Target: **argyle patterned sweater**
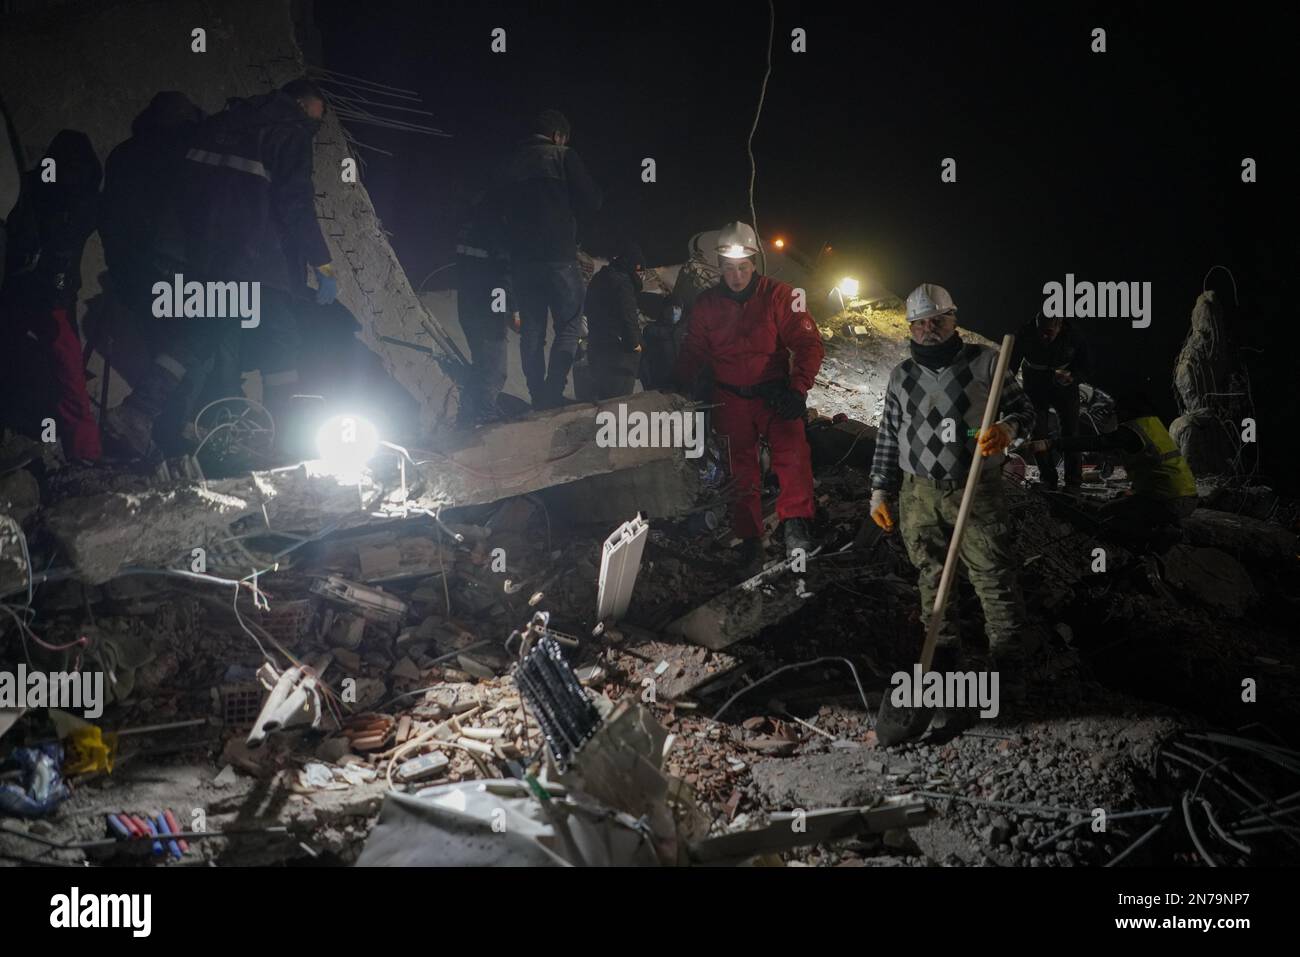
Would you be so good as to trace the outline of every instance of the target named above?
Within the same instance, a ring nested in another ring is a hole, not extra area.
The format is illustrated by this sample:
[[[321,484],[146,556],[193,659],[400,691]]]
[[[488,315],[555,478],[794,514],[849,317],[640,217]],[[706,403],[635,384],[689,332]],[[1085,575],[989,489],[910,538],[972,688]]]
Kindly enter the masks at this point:
[[[893,369],[886,391],[884,412],[880,423],[871,471],[871,486],[895,493],[901,486],[903,472],[935,480],[963,481],[977,453],[976,439],[967,430],[979,430],[989,394],[998,355],[996,348],[966,343],[950,365],[938,371],[927,368],[910,356]],[[1012,375],[1008,374],[1003,386],[998,420],[1010,426],[1014,437],[1030,435],[1036,415],[1032,403]],[[1000,453],[982,460],[984,472],[1000,469],[1006,454]]]

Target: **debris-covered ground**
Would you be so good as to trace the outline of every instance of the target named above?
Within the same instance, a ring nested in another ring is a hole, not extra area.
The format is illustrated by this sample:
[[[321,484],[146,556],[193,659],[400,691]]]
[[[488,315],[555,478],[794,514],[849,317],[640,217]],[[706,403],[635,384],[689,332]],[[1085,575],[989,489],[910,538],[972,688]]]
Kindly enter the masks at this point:
[[[910,801],[932,809],[929,821],[765,845],[799,865],[985,864],[1047,866],[1185,862],[1248,863],[1293,861],[1296,757],[1287,737],[1296,726],[1294,505],[1264,491],[1208,486],[1184,540],[1157,559],[1108,544],[1105,572],[1096,571],[1091,513],[1124,482],[1095,475],[1077,498],[1041,492],[1014,458],[1006,471],[1034,633],[1029,702],[956,733],[933,732],[918,744],[879,748],[870,729],[889,676],[915,659],[922,627],[914,573],[899,542],[863,524],[872,433],[860,421],[810,426],[818,472],[819,532],[825,545],[801,573],[784,569],[745,589],[725,524],[725,479],[705,468],[696,503],[675,519],[650,521],[626,616],[597,627],[603,542],[612,529],[535,495],[304,536],[243,532],[238,545],[263,573],[240,584],[221,569],[132,570],[95,585],[57,574],[58,546],[40,532],[35,472],[18,468],[5,475],[10,516],[27,520],[35,585],[28,600],[24,574],[6,577],[10,667],[96,668],[108,675],[107,706],[88,732],[34,710],[3,731],[5,754],[63,738],[69,794],[39,814],[9,816],[0,826],[0,856],[18,862],[164,863],[146,841],[118,840],[105,815],[172,815],[191,839],[175,863],[354,863],[361,854],[387,795],[525,776],[546,762],[545,731],[515,679],[521,656],[553,641],[604,711],[627,699],[663,738],[653,782],[672,782],[676,833],[685,843],[785,825],[791,815]],[[269,696],[310,682],[318,703],[277,730],[254,728]],[[958,593],[968,656],[982,660],[979,605],[963,583]],[[76,473],[40,470],[46,494],[77,495]],[[117,732],[112,770],[89,742]],[[686,639],[704,619],[705,644]]]

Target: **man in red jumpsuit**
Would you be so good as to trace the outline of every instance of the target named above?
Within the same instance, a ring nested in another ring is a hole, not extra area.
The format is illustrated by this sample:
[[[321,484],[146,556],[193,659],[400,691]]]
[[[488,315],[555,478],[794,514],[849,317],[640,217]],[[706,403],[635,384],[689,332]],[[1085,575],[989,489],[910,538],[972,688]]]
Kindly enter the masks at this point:
[[[731,223],[722,229],[717,243],[722,282],[702,292],[694,302],[676,370],[679,383],[689,391],[707,367],[713,374],[714,429],[729,439],[732,473],[737,489],[733,512],[733,530],[742,540],[742,560],[749,565],[762,555],[762,528],[760,439],[766,438],[780,489],[777,507],[788,555],[797,548],[812,551],[811,520],[815,511],[811,458],[804,427],[805,401],[825,354],[818,328],[792,287],[757,272],[758,239],[749,224]]]

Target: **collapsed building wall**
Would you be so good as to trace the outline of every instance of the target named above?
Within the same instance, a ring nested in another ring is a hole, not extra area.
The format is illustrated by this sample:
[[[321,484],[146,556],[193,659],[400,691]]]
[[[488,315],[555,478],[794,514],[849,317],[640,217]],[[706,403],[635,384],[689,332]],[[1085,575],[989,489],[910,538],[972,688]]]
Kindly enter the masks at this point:
[[[84,131],[102,162],[113,148],[131,135],[131,122],[159,90],[181,90],[207,112],[219,111],[229,97],[263,94],[304,73],[305,65],[294,31],[300,5],[292,0],[231,0],[218,6],[195,0],[139,0],[135,2],[76,4],[5,18],[0,35],[0,91],[29,163],[35,162],[60,128]],[[315,139],[316,210],[338,274],[339,300],[361,323],[360,339],[381,357],[387,370],[420,402],[424,431],[438,426],[452,383],[427,355],[382,342],[380,335],[435,346],[423,323],[436,321],[418,301],[389,243],[363,184],[342,182],[341,161],[353,155],[345,132],[331,112]],[[83,256],[79,322],[85,313],[85,303],[100,293],[104,258],[98,235],[92,237]],[[192,34],[197,27],[206,30],[207,53],[192,52]],[[116,376],[108,404],[119,402],[127,388]],[[89,371],[101,376],[103,360],[95,355]]]

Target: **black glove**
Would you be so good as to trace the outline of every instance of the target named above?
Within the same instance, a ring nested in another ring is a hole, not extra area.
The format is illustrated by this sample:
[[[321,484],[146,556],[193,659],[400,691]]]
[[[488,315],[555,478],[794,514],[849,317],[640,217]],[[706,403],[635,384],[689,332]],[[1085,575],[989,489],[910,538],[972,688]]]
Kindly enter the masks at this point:
[[[797,389],[793,389],[784,380],[774,382],[764,382],[762,391],[763,399],[767,406],[783,419],[802,419],[803,415],[807,410],[807,400],[801,391]]]

